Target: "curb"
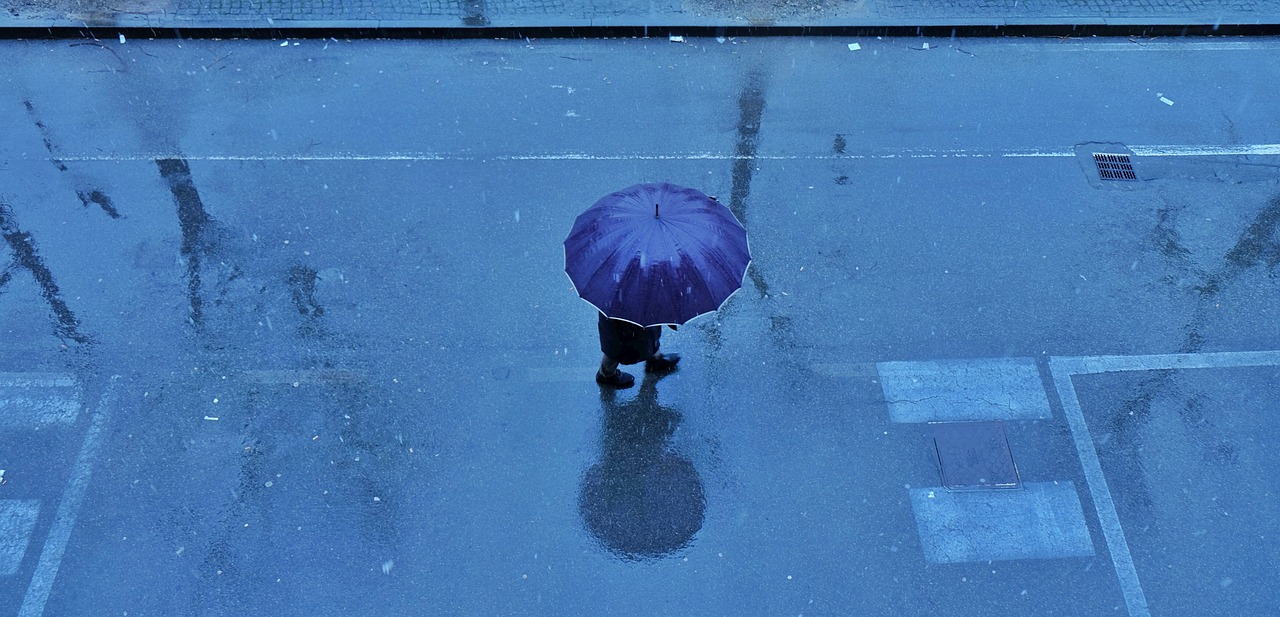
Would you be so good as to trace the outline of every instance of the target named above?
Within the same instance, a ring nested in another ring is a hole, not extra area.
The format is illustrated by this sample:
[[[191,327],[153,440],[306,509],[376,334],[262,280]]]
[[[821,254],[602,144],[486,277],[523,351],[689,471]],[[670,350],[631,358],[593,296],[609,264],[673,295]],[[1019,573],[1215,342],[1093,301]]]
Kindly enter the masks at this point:
[[[524,20],[520,23],[496,23],[484,26],[467,26],[454,19],[452,24],[433,22],[293,21],[262,25],[237,22],[214,24],[202,22],[132,25],[126,23],[94,25],[57,20],[17,25],[0,21],[0,39],[17,40],[83,39],[114,39],[120,36],[142,39],[221,38],[267,39],[293,38],[306,39],[375,39],[379,38],[426,39],[611,38],[659,38],[674,35],[693,37],[760,37],[785,36],[844,37],[1062,37],[1280,36],[1280,17],[1268,20],[1213,23],[1191,23],[1176,18],[1063,20],[930,20],[907,24],[898,20],[864,19],[818,25],[760,24],[750,25],[730,23],[702,24],[673,20],[656,24],[595,22],[540,24]]]

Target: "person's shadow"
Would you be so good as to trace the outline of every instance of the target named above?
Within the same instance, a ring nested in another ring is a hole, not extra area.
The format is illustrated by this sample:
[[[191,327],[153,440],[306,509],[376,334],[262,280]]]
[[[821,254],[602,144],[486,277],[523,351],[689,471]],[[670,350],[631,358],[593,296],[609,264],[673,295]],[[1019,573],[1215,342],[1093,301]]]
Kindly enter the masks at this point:
[[[705,491],[700,477],[691,460],[672,449],[668,442],[682,417],[676,410],[657,404],[656,376],[646,375],[635,398],[620,404],[616,401],[616,389],[602,388],[601,398],[604,415],[601,460],[586,470],[580,486],[579,508],[587,529],[609,550],[626,559],[650,559],[663,557],[687,546],[702,525],[705,511]]]

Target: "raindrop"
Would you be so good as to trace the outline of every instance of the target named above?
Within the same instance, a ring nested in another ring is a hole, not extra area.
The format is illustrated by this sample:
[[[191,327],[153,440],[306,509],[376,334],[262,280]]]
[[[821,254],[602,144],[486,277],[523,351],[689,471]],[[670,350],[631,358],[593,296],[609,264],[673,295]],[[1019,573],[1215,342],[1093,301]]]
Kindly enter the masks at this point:
[[[518,209],[514,211],[514,219],[517,224],[520,220],[520,212]]]

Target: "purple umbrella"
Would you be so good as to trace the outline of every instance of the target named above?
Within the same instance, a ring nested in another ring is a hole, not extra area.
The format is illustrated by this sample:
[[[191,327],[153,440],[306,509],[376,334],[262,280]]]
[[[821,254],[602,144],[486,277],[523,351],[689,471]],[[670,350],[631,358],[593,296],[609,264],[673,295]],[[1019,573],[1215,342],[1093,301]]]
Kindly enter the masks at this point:
[[[606,195],[578,217],[565,243],[565,269],[578,293],[607,316],[645,326],[684,323],[698,315],[716,310],[740,286],[750,259],[746,231],[728,208],[698,190],[665,183],[637,185]]]

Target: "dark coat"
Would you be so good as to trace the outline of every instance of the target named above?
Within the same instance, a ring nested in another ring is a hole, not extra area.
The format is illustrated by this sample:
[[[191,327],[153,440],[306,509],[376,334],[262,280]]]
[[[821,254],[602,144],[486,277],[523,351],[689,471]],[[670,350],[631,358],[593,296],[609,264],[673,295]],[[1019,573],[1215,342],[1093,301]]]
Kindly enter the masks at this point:
[[[610,319],[600,312],[598,326],[602,353],[609,358],[625,365],[635,364],[647,360],[658,352],[661,333],[661,326],[642,327],[625,321]]]

